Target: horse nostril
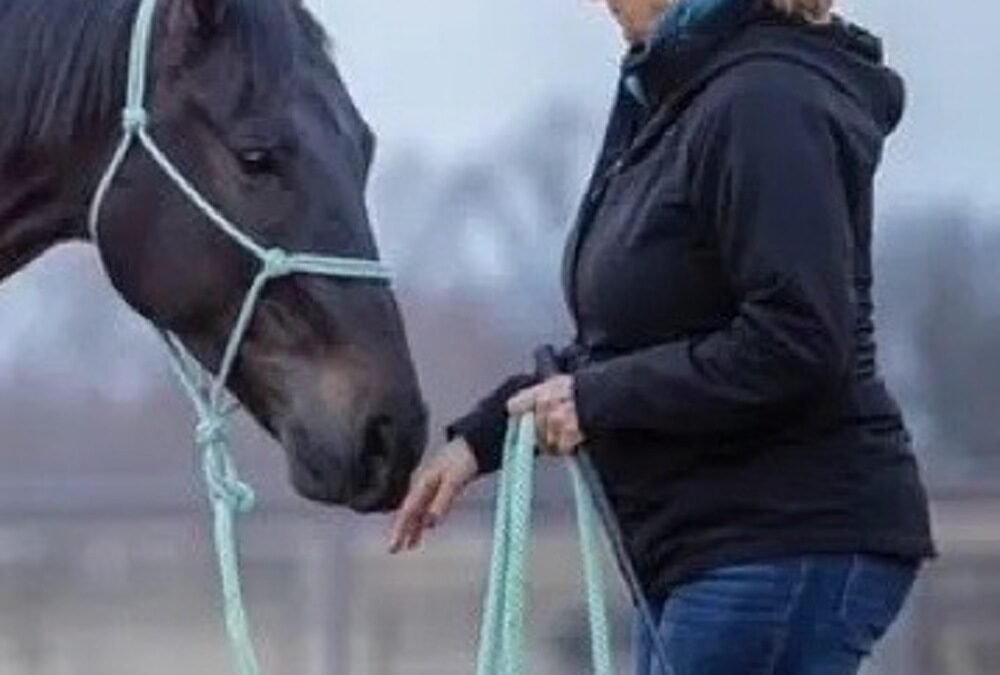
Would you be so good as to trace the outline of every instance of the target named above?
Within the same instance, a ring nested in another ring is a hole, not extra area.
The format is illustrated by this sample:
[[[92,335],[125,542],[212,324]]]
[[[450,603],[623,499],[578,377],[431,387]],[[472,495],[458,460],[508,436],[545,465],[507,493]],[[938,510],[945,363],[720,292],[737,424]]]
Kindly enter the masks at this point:
[[[362,473],[360,484],[365,489],[379,489],[388,481],[391,464],[391,458],[393,451],[392,421],[386,416],[378,416],[370,421],[365,431],[360,462]]]
[[[385,459],[391,453],[393,442],[392,423],[388,416],[380,415],[373,419],[369,424],[366,431],[364,445],[364,452],[368,455],[382,459]]]
[[[396,420],[386,415],[380,415],[371,419],[366,427],[360,452],[355,461],[355,496],[351,504],[354,509],[361,512],[382,511],[397,508],[404,497],[417,455],[410,451],[411,439],[406,435],[407,428],[399,426]]]

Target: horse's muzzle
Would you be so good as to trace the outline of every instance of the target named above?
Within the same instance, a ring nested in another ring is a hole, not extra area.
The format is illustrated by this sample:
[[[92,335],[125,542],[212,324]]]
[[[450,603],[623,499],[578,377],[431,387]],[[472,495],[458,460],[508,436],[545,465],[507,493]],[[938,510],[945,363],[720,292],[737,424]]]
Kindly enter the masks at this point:
[[[311,438],[305,434],[294,434],[294,440],[286,444],[290,462],[292,484],[297,493],[308,500],[329,505],[345,506],[359,513],[385,512],[397,508],[405,496],[412,473],[419,462],[427,440],[427,411],[422,407],[411,419],[400,421],[385,415],[377,415],[367,421],[358,439],[351,442]]]

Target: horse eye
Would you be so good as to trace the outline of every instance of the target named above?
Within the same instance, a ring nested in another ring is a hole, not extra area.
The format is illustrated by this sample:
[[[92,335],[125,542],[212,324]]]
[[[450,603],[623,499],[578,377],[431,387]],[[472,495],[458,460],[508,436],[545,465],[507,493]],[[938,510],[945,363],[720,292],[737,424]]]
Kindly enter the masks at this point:
[[[266,149],[258,149],[260,148],[241,151],[237,154],[243,171],[249,175],[258,175],[262,174],[273,173],[276,167],[273,153]]]

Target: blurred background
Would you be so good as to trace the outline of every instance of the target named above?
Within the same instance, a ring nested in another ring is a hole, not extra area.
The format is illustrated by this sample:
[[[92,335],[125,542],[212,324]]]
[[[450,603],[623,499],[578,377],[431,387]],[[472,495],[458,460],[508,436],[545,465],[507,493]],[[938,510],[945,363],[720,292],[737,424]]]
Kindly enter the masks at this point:
[[[579,0],[434,0],[417,4],[374,0],[313,0],[353,93],[381,139],[370,199],[385,257],[393,264],[418,366],[439,429],[509,372],[528,366],[530,350],[539,341],[569,338],[556,274],[562,245],[612,94],[621,43],[601,4]],[[205,502],[197,486],[188,410],[168,373],[159,343],[111,292],[90,249],[73,246],[56,252],[0,287],[0,675],[216,674],[228,671]],[[933,497],[936,533],[943,556],[927,570],[900,622],[866,671],[870,675],[993,675],[1000,672],[1000,288],[1000,182],[993,177],[1000,162],[1000,87],[990,64],[1000,63],[1000,4],[854,0],[840,3],[843,13],[884,36],[889,58],[909,82],[909,113],[890,145],[879,185],[876,264],[881,367],[902,402]],[[490,485],[483,485],[424,552],[399,561],[385,555],[387,522],[309,507],[292,496],[279,450],[245,423],[238,448],[240,462],[263,496],[242,532],[248,600],[267,673],[318,675],[468,674],[471,670],[490,535]],[[533,569],[532,672],[555,674],[585,672],[585,626],[570,503],[561,468],[545,467]],[[629,619],[622,589],[615,586],[616,634],[622,670],[627,672]]]

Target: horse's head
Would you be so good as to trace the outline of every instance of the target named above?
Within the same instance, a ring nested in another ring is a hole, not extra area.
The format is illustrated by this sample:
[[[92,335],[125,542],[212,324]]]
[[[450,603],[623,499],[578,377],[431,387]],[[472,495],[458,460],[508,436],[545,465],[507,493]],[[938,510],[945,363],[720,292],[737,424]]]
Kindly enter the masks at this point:
[[[156,23],[148,103],[151,135],[203,194],[257,242],[295,252],[373,259],[378,258],[363,196],[374,140],[326,52],[323,33],[295,0],[163,0]],[[228,384],[247,409],[286,449],[293,485],[306,498],[366,511],[392,508],[399,500],[426,440],[426,416],[396,301],[388,288],[374,282],[301,275],[271,281],[264,292]],[[114,285],[130,304],[159,327],[176,333],[203,364],[214,371],[259,262],[216,229],[143,153],[131,153],[105,202],[100,225],[102,254]]]

